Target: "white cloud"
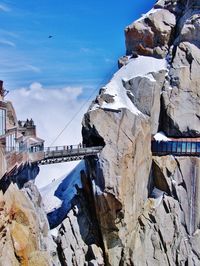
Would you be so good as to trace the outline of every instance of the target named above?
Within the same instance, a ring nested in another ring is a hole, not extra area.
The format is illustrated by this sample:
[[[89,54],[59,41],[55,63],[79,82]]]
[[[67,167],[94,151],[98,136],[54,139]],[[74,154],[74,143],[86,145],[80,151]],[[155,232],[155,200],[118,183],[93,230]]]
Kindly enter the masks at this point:
[[[8,36],[14,38],[18,38],[19,36],[17,33],[6,30],[2,28],[0,28],[0,33],[2,37],[3,35]]]
[[[29,88],[22,88],[10,91],[8,99],[12,101],[16,110],[18,118],[23,120],[27,118],[33,118],[37,126],[38,135],[46,140],[48,146],[53,139],[54,139],[76,112],[79,108],[82,103],[78,98],[82,93],[82,87],[66,87],[59,89],[45,89],[40,83],[36,82],[30,85]],[[56,144],[57,145],[74,143],[79,143],[81,136],[80,132],[81,128],[80,121],[85,110],[75,118],[72,124],[61,137]]]
[[[0,45],[4,45],[12,47],[15,47],[16,46],[14,42],[4,39],[0,39]]]
[[[0,3],[0,11],[7,12],[11,11],[10,10],[10,9],[7,5]]]
[[[31,70],[32,72],[39,73],[41,72],[40,68],[30,64],[26,65],[25,64],[25,68],[28,70]]]
[[[80,108],[84,101],[78,98],[82,93],[83,89],[80,87],[65,87],[61,89],[45,89],[40,83],[37,82],[30,84],[29,88],[22,88],[10,91],[7,97],[7,99],[12,101],[13,103],[19,120],[25,120],[32,117],[37,127],[37,132],[38,136],[44,139],[46,146],[50,145],[69,121],[70,121]],[[83,115],[86,111],[87,107],[86,105],[83,110],[79,113],[69,126],[54,144],[54,145],[67,145],[80,143],[82,139],[81,134],[81,123]],[[50,166],[45,166],[41,167],[41,173],[37,179],[37,183],[41,187],[50,182],[49,180],[56,179],[68,172],[75,164],[66,163],[64,164],[57,164]]]

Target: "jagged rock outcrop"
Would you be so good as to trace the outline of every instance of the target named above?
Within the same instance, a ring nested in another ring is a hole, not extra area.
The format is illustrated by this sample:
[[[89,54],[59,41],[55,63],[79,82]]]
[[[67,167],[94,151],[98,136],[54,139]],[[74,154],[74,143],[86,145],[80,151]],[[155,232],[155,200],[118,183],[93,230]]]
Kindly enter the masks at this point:
[[[132,54],[133,51],[141,55],[149,55],[159,57],[165,57],[168,51],[168,46],[170,42],[173,35],[176,22],[176,16],[172,13],[166,9],[158,9],[153,11],[147,16],[145,16],[127,27],[125,30],[126,35],[126,39],[127,55]]]
[[[161,199],[154,200],[154,199],[148,200],[144,208],[144,211],[138,220],[139,224],[136,233],[134,246],[131,261],[134,261],[134,265],[164,265],[199,265],[199,249],[198,244],[200,233],[199,229],[191,236],[189,236],[180,218],[183,214],[178,202],[178,201],[168,196],[164,196],[163,200]],[[156,201],[161,201],[162,201],[159,205],[155,207],[157,203]]]
[[[199,85],[198,72],[200,60],[200,52],[198,48],[193,44],[186,42],[182,42],[176,49],[176,53],[169,71],[170,81],[171,85],[165,87],[162,95],[163,109],[163,120],[162,127],[165,132],[169,135],[176,135],[195,136],[199,135],[200,130],[199,115],[200,111],[200,107],[199,92],[198,93]],[[185,119],[182,119],[183,115]]]
[[[136,107],[144,114],[150,116],[151,133],[154,134],[158,131],[159,123],[160,103],[160,99],[161,89],[163,86],[165,79],[166,74],[166,70],[161,70],[158,72],[152,72],[150,73],[154,79],[150,79],[146,77],[138,76],[133,78],[126,81],[124,81],[124,86],[127,91],[128,96]]]
[[[93,188],[97,215],[104,245],[107,265],[199,265],[200,257],[200,250],[198,246],[200,217],[199,204],[199,159],[194,157],[177,158],[172,156],[151,158],[151,134],[155,134],[159,130],[164,131],[168,136],[179,137],[198,137],[200,133],[199,83],[198,74],[200,68],[199,51],[199,37],[200,1],[181,1],[159,0],[151,11],[125,29],[126,39],[127,55],[119,61],[120,70],[116,73],[108,84],[101,89],[99,94],[85,115],[83,122],[83,143],[89,146],[96,145],[103,145],[104,147],[97,160],[89,159],[88,164],[90,176],[94,184]],[[149,64],[152,70],[145,66]]]
[[[153,161],[153,168],[152,177],[156,187],[164,191],[178,201],[181,211],[182,209],[181,221],[185,226],[187,232],[190,236],[198,229],[200,222],[200,211],[199,213],[200,205],[199,199],[200,191],[199,183],[200,177],[199,167],[200,165],[200,159],[196,157],[177,157],[168,156],[164,157],[155,157]]]
[[[95,217],[95,209],[93,204],[91,192],[92,192],[90,187],[87,186],[90,184],[85,184],[84,190],[82,189],[78,189],[78,192],[71,202],[72,207],[59,227],[57,228],[58,232],[58,236],[56,240],[58,247],[58,251],[60,260],[62,265],[71,265],[86,266],[84,265],[93,266],[99,265],[101,266],[105,265],[100,234],[99,233],[98,225]]]
[[[164,157],[154,157],[151,177],[154,184],[160,191],[164,191],[165,193],[155,199],[151,198],[145,203],[144,211],[138,220],[138,228],[135,237],[134,251],[132,255],[132,260],[136,261],[135,265],[159,265],[162,261],[162,265],[199,265],[200,256],[199,255],[199,248],[196,247],[200,237],[199,224],[199,176],[199,165],[200,161],[199,158],[190,158],[186,157],[179,158],[175,158],[171,156],[166,156]]]
[[[106,144],[101,154],[101,156],[96,166],[97,170],[93,177],[95,180],[95,187],[96,209],[104,242],[105,251],[109,258],[110,265],[119,265],[124,250],[124,246],[130,246],[133,240],[131,235],[132,230],[136,225],[138,216],[148,196],[148,191],[147,187],[151,163],[151,152],[150,148],[151,132],[148,120],[145,116],[141,116],[135,115],[128,110],[122,109],[120,113],[116,113],[108,111],[97,110],[87,113],[86,117],[86,121],[90,121],[89,128],[84,127],[84,133],[85,141],[87,141],[87,130],[96,130],[100,136],[104,136],[104,140]],[[140,198],[136,198],[139,192]],[[126,237],[129,233],[131,237]]]
[[[172,136],[177,135],[194,136],[199,134],[199,97],[198,92],[199,82],[198,78],[199,58],[199,47],[198,43],[199,23],[199,1],[158,1],[154,8],[140,19],[129,26],[125,29],[126,37],[127,54],[136,53],[140,55],[145,55],[159,57],[167,57],[169,63],[168,67],[169,71],[168,77],[163,88],[162,103],[162,128],[167,134]],[[186,119],[181,119],[184,115]]]
[[[29,183],[21,192],[16,185],[11,184],[4,195],[1,191],[0,198],[0,240],[0,265],[60,265],[57,258],[56,248],[49,234],[49,228],[45,213],[42,209],[41,202],[41,198],[36,188],[33,184]]]

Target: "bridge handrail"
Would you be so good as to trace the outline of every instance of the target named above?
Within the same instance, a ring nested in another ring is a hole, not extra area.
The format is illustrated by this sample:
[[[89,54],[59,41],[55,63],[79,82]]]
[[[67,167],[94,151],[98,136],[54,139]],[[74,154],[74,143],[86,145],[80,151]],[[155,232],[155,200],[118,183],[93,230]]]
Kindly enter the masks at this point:
[[[77,149],[81,147],[80,145],[64,145],[62,146],[56,146],[44,147],[44,152],[49,151],[55,151],[64,150],[68,150]]]
[[[23,152],[34,153],[38,153],[45,152],[43,153],[49,152],[64,151],[68,151],[69,153],[73,151],[87,151],[88,149],[95,150],[100,150],[104,147],[101,146],[87,147],[83,145],[64,145],[62,146],[58,146],[44,147],[43,149],[35,151],[33,149],[33,151],[28,148],[24,147],[23,148],[15,147],[6,147],[4,148],[6,153],[17,152]]]
[[[66,145],[62,146],[59,146],[45,147],[43,151],[45,152],[62,151],[68,151],[70,153],[71,151],[75,151],[82,150],[82,151],[90,149],[93,150],[100,150],[104,147],[100,146],[97,146],[89,147],[77,145]]]
[[[179,155],[200,155],[200,143],[199,141],[177,140],[171,140],[166,142],[164,141],[154,141],[156,140],[152,141],[152,153],[155,155],[162,155],[166,154]]]

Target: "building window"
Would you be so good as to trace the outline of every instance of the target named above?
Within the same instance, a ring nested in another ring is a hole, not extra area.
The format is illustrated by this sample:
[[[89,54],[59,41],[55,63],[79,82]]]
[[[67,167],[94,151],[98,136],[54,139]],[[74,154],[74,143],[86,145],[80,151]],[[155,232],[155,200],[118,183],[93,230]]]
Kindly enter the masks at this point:
[[[6,110],[4,109],[0,109],[0,136],[5,135],[6,131]]]
[[[10,134],[6,136],[6,150],[9,152],[14,151],[16,147],[15,134],[15,133],[11,134]]]
[[[196,151],[196,143],[194,142],[192,142],[192,153],[195,153]]]

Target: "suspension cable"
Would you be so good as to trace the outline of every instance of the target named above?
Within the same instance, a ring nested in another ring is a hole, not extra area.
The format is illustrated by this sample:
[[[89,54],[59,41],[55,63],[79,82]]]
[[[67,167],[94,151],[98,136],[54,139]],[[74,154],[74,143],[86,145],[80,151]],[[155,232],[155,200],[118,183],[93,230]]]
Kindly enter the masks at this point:
[[[116,67],[117,66],[114,66],[109,73],[105,78],[105,80],[104,78],[105,83],[103,82],[100,83],[95,90],[92,91],[92,92],[86,100],[76,112],[72,117],[66,124],[57,136],[52,142],[50,145],[50,147],[57,141],[62,134],[72,122],[80,112],[83,108],[90,100],[99,89],[102,84],[105,84],[109,77],[110,77],[110,73],[114,73],[113,72]]]

